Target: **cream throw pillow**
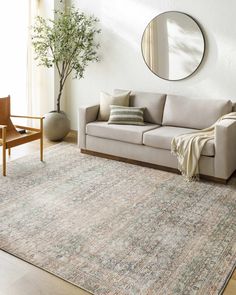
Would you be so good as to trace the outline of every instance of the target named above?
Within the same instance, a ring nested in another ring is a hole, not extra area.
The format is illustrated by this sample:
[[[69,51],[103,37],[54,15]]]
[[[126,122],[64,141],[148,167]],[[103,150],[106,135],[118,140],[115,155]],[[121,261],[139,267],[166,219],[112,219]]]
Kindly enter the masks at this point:
[[[98,120],[101,121],[107,121],[109,120],[110,112],[110,105],[125,106],[129,106],[129,99],[131,91],[126,91],[128,92],[124,92],[121,94],[115,95],[111,95],[107,93],[103,92],[100,93],[100,107],[98,116]]]

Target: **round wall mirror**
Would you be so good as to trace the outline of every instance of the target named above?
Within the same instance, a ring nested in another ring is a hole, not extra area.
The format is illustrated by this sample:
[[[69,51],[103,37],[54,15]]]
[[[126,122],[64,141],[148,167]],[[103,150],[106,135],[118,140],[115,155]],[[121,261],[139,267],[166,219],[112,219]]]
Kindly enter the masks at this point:
[[[200,65],[204,55],[205,45],[203,33],[196,21],[186,14],[180,12],[170,11],[161,14],[155,17],[147,26],[143,34],[142,41],[142,51],[143,57],[147,65],[152,72],[161,78],[168,80],[180,80],[190,76],[195,72]]]

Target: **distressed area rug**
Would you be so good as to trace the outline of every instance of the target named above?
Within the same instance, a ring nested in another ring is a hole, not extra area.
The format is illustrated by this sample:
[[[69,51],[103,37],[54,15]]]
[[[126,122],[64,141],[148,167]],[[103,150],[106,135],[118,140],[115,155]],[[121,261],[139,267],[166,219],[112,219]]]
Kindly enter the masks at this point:
[[[62,143],[46,150],[45,157],[46,163],[39,163],[38,154],[24,157],[8,164],[8,177],[0,177],[0,247],[5,250],[96,294],[103,295],[190,295],[195,294],[202,295],[219,294],[233,269],[236,258],[236,179],[232,179],[228,186],[206,182],[186,183],[181,176],[156,170],[85,155],[81,155],[76,145]]]

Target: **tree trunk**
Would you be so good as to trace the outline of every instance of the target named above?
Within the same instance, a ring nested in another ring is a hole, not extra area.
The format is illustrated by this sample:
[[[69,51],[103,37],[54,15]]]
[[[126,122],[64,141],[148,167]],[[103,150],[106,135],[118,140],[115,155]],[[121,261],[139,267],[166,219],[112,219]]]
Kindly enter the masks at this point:
[[[64,84],[63,83],[63,78],[61,78],[60,81],[60,85],[59,92],[57,100],[57,112],[60,113],[60,102],[63,89]]]

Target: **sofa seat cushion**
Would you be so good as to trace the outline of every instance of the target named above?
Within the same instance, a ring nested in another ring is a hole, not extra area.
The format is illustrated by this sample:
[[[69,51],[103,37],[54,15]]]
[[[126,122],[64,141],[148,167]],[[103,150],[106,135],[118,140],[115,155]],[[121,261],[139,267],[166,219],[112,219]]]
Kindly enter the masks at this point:
[[[143,142],[143,136],[144,132],[149,131],[151,130],[159,127],[159,125],[146,123],[147,124],[143,126],[125,125],[116,125],[114,124],[110,125],[106,122],[96,121],[97,122],[92,122],[87,124],[86,129],[86,134],[89,135],[97,137],[116,140],[126,142],[137,144],[142,144]]]
[[[157,129],[149,131],[144,134],[143,141],[144,145],[145,145],[158,148],[170,150],[171,148],[171,142],[174,137],[178,135],[189,133],[190,133],[197,130],[195,129],[194,129],[175,127],[164,126]],[[203,149],[201,154],[205,156],[214,156],[215,154],[215,148],[214,141],[210,139],[205,145]]]

